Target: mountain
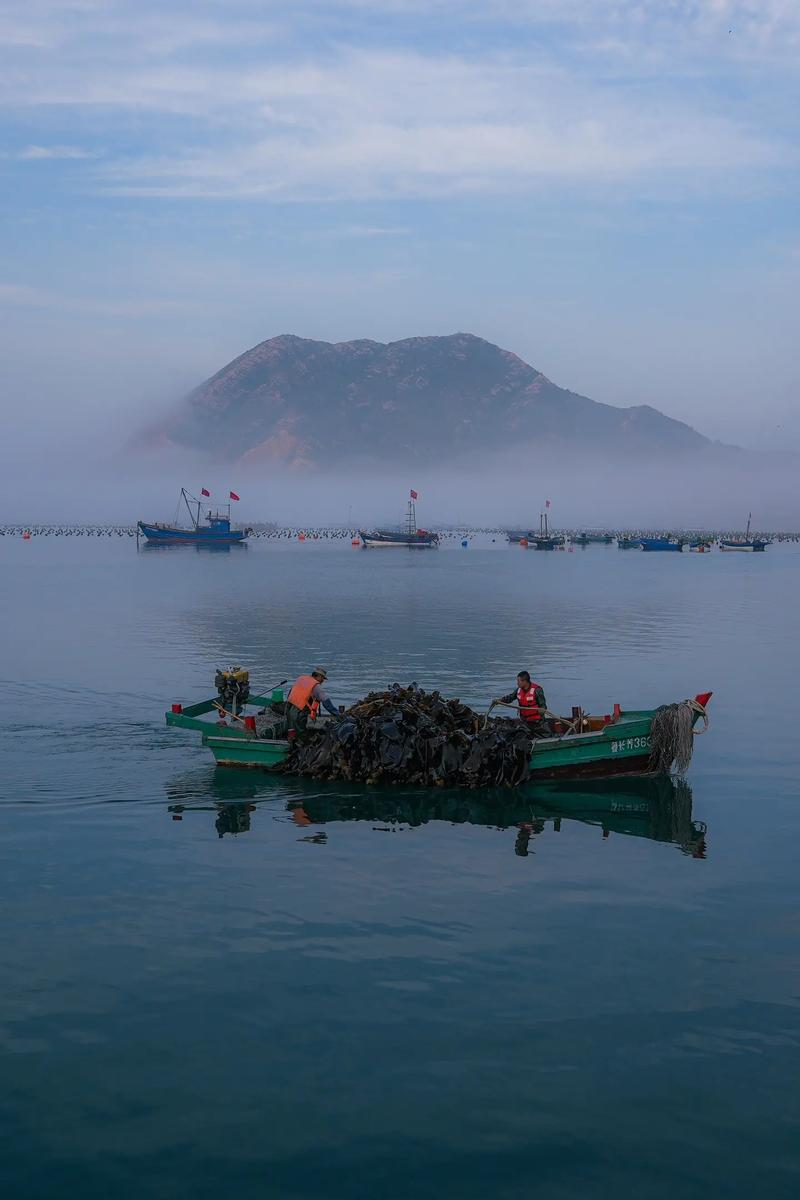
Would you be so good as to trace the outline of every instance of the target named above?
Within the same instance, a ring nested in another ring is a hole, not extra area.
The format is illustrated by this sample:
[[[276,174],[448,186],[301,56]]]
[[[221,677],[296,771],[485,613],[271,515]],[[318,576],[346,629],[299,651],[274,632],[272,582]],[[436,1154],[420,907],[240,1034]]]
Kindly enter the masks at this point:
[[[686,424],[670,418],[648,405],[620,408],[596,402],[560,387],[515,355],[471,334],[460,333],[449,336],[411,338],[386,344],[365,340],[331,344],[285,334],[265,341],[241,355],[188,395],[176,414],[157,431],[162,442],[204,450],[223,460],[256,463],[280,463],[296,467],[327,467],[357,460],[382,464],[439,461],[503,450],[559,446],[640,456],[703,449],[711,443]]]

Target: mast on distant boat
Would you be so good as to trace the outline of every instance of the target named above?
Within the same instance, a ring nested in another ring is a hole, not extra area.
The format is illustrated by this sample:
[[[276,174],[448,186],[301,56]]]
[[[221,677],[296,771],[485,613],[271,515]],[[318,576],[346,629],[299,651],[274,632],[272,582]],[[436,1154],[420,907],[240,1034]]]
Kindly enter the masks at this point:
[[[183,486],[181,489],[181,496],[187,508],[190,518],[195,529],[199,528],[200,518],[201,501],[189,493]],[[189,502],[190,498],[196,505],[196,514],[193,510]]]
[[[410,497],[408,501],[407,516],[407,533],[410,535],[416,534],[417,528],[415,506],[415,502],[418,497],[418,493],[412,488],[410,491]]]

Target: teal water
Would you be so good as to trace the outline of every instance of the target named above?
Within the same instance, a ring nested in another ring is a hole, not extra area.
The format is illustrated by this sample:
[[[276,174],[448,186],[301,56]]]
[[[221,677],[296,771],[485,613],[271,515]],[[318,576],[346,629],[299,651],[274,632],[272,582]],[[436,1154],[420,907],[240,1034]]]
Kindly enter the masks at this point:
[[[800,1189],[800,928],[798,742],[795,727],[800,549],[774,546],[764,556],[645,555],[600,547],[548,556],[489,544],[417,555],[310,544],[207,554],[185,549],[136,553],[129,541],[0,540],[0,595],[5,616],[0,764],[0,900],[3,917],[0,1000],[0,1182],[7,1197],[355,1197],[791,1197]],[[437,687],[481,709],[528,666],[555,708],[643,707],[713,689],[711,732],[699,740],[686,787],[632,781],[498,793],[423,793],[302,783],[216,769],[194,735],[163,727],[168,703],[208,697],[215,667],[243,661],[260,687],[323,663],[339,703],[396,680]]]

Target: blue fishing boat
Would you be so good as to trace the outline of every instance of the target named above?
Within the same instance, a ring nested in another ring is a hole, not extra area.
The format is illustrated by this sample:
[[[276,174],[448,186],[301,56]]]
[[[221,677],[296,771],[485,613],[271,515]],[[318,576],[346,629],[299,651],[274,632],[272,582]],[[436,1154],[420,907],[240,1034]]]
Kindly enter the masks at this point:
[[[213,546],[229,545],[244,542],[250,533],[250,529],[231,529],[230,504],[226,505],[227,511],[223,513],[218,510],[213,513],[209,510],[202,524],[201,519],[202,501],[181,488],[178,511],[183,501],[192,525],[178,526],[178,513],[174,524],[137,522],[137,537],[140,532],[150,544],[175,545],[179,544]],[[232,499],[239,499],[234,493],[230,493]]]
[[[645,538],[641,539],[641,544],[642,550],[649,552],[682,552],[683,542],[663,537],[657,537],[655,538]]]

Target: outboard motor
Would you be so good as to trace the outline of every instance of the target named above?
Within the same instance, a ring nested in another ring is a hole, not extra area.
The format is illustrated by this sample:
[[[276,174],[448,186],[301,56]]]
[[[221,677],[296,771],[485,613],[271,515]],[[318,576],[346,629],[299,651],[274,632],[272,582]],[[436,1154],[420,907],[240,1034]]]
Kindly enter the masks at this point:
[[[226,670],[218,669],[215,676],[215,685],[217,689],[220,703],[224,709],[234,715],[238,715],[247,703],[250,695],[249,671],[239,666],[235,666]]]

